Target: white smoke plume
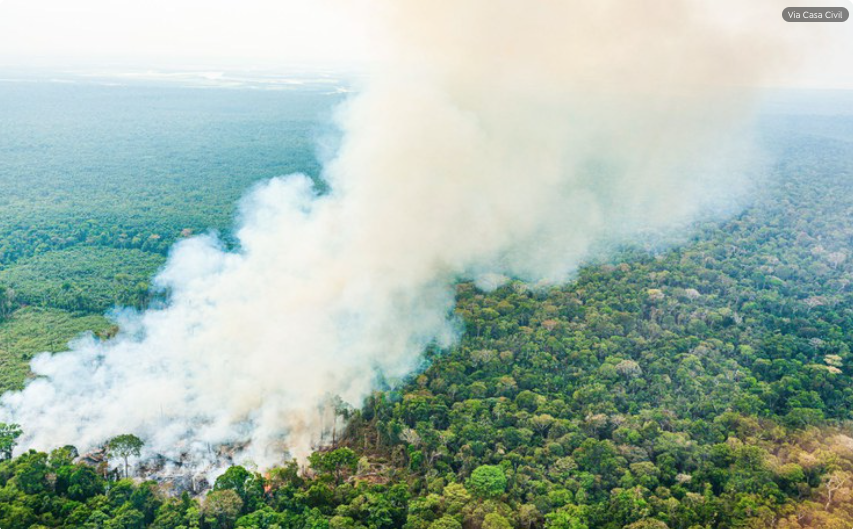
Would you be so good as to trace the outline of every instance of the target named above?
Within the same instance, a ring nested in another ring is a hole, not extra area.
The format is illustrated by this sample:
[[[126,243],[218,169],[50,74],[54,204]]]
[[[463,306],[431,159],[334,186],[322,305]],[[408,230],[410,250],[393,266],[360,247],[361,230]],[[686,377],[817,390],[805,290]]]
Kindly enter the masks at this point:
[[[334,395],[357,407],[382,378],[395,381],[416,369],[426,345],[448,346],[454,340],[453,283],[461,278],[508,276],[531,281],[563,282],[599,247],[627,240],[641,232],[681,225],[745,187],[739,169],[745,150],[747,99],[742,88],[767,76],[777,44],[770,34],[729,18],[748,9],[742,2],[663,1],[379,0],[368,5],[384,28],[379,39],[388,51],[366,85],[338,112],[343,142],[324,172],[331,191],[316,195],[308,178],[298,175],[274,179],[255,188],[242,203],[237,251],[227,251],[214,236],[198,237],[178,244],[156,283],[172,290],[168,306],[121,319],[122,333],[110,341],[82,338],[67,353],[39,355],[31,364],[37,377],[23,390],[2,397],[4,420],[20,423],[25,433],[20,449],[45,449],[69,443],[86,450],[120,433],[134,433],[147,441],[147,450],[177,459],[183,453],[210,464],[215,446],[241,446],[237,457],[267,467],[290,455],[305,456],[329,425],[320,410]],[[781,18],[774,2],[755,2],[768,8],[761,16]]]

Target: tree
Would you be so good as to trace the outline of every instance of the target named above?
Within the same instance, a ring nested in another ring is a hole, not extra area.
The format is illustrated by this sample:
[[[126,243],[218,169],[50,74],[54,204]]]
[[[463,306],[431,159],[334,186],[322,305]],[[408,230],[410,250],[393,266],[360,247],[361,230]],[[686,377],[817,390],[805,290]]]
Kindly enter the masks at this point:
[[[453,516],[446,515],[434,521],[430,524],[429,529],[462,529],[461,523]]]
[[[8,317],[15,309],[18,306],[16,302],[16,292],[12,289],[0,284],[0,321],[2,321]]]
[[[68,478],[68,497],[73,500],[83,502],[95,496],[103,493],[104,485],[102,479],[94,469],[89,466],[83,465],[79,465]]]
[[[627,529],[670,529],[665,522],[656,519],[650,518],[646,518],[630,524],[624,527]]]
[[[482,529],[512,529],[512,525],[510,523],[506,518],[495,512],[486,514],[483,521]]]
[[[133,434],[124,434],[115,437],[108,441],[107,446],[109,454],[117,456],[122,458],[124,462],[125,472],[125,478],[129,477],[129,467],[128,460],[130,456],[140,456],[144,442]]]
[[[17,439],[23,433],[18,424],[10,424],[0,423],[0,456],[4,460],[11,459],[14,448],[17,444]]]
[[[213,491],[208,494],[204,502],[202,511],[207,521],[216,528],[227,529],[231,527],[236,520],[242,509],[243,503],[240,497],[234,490],[228,489],[225,490]]]
[[[341,483],[345,471],[354,472],[357,468],[359,457],[354,451],[345,447],[327,452],[316,452],[309,457],[309,461],[313,469],[333,475],[337,484]]]
[[[518,511],[519,525],[524,528],[529,529],[533,527],[541,526],[542,516],[540,512],[536,506],[532,504],[524,504],[519,507]]]
[[[223,474],[216,479],[213,489],[216,491],[225,490],[232,490],[236,492],[243,502],[244,513],[247,513],[259,507],[262,502],[265,484],[262,476],[251,472],[241,466],[232,466]]]
[[[549,529],[588,529],[587,520],[587,513],[585,508],[581,506],[572,505],[568,505],[560,509],[545,516],[547,520],[545,527]]]
[[[507,480],[503,470],[499,467],[491,465],[484,465],[475,469],[472,473],[468,483],[470,489],[474,494],[483,498],[494,498],[499,496],[505,492],[507,484]]]
[[[75,446],[67,445],[62,447],[54,449],[50,454],[49,461],[52,468],[58,469],[64,466],[70,466],[79,455]]]
[[[38,494],[43,492],[49,487],[46,479],[49,469],[47,463],[48,456],[45,453],[30,451],[19,457],[16,461],[15,479],[17,483],[17,487],[26,494]]]
[[[105,526],[111,529],[144,529],[145,525],[144,515],[129,504],[127,504],[117,510],[114,518]]]
[[[443,497],[446,512],[450,514],[455,514],[461,511],[471,500],[471,496],[467,490],[463,485],[456,483],[451,483],[446,486],[443,491]]]

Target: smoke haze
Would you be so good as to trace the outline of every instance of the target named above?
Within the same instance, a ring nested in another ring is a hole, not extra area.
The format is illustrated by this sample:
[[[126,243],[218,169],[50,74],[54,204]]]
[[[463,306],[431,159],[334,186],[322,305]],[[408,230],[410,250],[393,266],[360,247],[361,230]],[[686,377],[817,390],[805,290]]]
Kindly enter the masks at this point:
[[[567,2],[378,0],[370,3],[384,50],[383,65],[337,115],[344,139],[324,172],[330,191],[318,196],[309,178],[297,175],[274,179],[253,189],[242,203],[237,251],[227,251],[213,235],[179,242],[156,283],[171,292],[168,306],[121,318],[122,334],[107,343],[84,337],[64,353],[39,355],[31,365],[37,377],[24,390],[2,396],[4,420],[23,425],[22,448],[48,448],[70,443],[87,450],[114,435],[131,432],[147,440],[146,451],[176,459],[188,453],[200,466],[217,464],[211,450],[222,445],[241,446],[236,459],[270,467],[290,454],[303,458],[329,427],[330,413],[321,411],[335,395],[356,407],[382,380],[397,381],[418,367],[422,350],[431,343],[446,347],[454,341],[453,283],[461,278],[484,279],[506,276],[551,284],[569,279],[580,263],[607,247],[647,232],[673,230],[701,215],[728,206],[749,186],[743,170],[749,167],[749,94],[742,88],[773,75],[781,44],[773,31],[762,31],[722,16],[766,6],[778,18],[776,4],[658,0],[640,4],[612,1]]]

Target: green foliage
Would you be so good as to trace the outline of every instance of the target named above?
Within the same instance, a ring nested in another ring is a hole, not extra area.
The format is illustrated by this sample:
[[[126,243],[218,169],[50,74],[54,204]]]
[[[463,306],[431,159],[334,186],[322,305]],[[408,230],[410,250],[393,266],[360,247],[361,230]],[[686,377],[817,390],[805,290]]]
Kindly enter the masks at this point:
[[[190,233],[203,233],[210,229],[228,231],[244,190],[259,180],[298,172],[317,175],[319,170],[314,143],[318,116],[327,112],[341,97],[313,90],[276,91],[246,90],[237,97],[229,91],[145,86],[101,87],[91,84],[65,86],[27,83],[15,86],[8,83],[0,88],[6,119],[16,125],[0,128],[0,145],[4,146],[0,175],[0,267],[9,267],[22,259],[70,247],[132,249],[164,256],[174,242]],[[133,277],[134,282],[150,280],[147,274]]]
[[[262,506],[264,493],[264,480],[262,476],[251,472],[240,466],[233,466],[215,480],[213,491],[228,490],[232,490],[240,497],[242,504],[244,513],[251,512]]]
[[[111,456],[116,456],[122,458],[124,462],[125,472],[125,478],[129,477],[129,470],[128,461],[130,456],[140,456],[144,442],[133,434],[123,434],[110,439],[106,444],[108,452]]]
[[[462,524],[453,516],[446,515],[428,525],[428,529],[462,529]]]
[[[351,414],[344,438],[309,457],[310,470],[301,474],[295,461],[262,476],[243,467],[228,468],[203,500],[167,496],[154,482],[108,481],[99,470],[77,461],[73,446],[0,461],[0,527],[347,529],[537,529],[659,529],[853,526],[853,435],[848,427],[853,415],[853,276],[850,174],[853,145],[832,135],[774,137],[781,151],[778,180],[758,195],[750,207],[730,220],[700,224],[680,246],[660,249],[652,238],[624,248],[612,262],[586,264],[569,285],[547,288],[512,281],[488,293],[467,282],[457,285],[455,313],[465,333],[449,351],[427,350],[428,367],[391,391],[373,394]],[[133,187],[132,199],[108,205],[102,193],[92,201],[107,212],[69,213],[80,198],[48,194],[62,205],[46,208],[46,218],[27,226],[0,223],[0,278],[0,367],[6,388],[20,385],[27,373],[22,363],[41,350],[57,350],[76,333],[89,328],[107,336],[114,332],[105,320],[81,315],[117,302],[144,306],[148,290],[139,286],[185,226],[195,231],[228,224],[223,195],[240,193],[213,176],[209,193],[197,193],[199,181],[164,184],[163,174],[153,170],[152,179],[167,190]],[[24,201],[3,195],[12,217],[23,218]],[[204,212],[182,211],[189,197],[210,210]],[[117,458],[138,454],[138,442],[121,453],[110,447]]]
[[[50,251],[17,261],[14,265],[0,272],[0,284],[4,283],[13,289],[16,294],[15,303],[58,308],[74,312],[101,313],[115,306],[143,307],[150,301],[148,280],[165,261],[165,257],[159,254],[133,249],[76,246],[70,248]]]
[[[359,457],[354,451],[345,447],[325,452],[315,452],[309,459],[312,468],[316,471],[330,475],[334,477],[336,483],[340,483],[346,474],[354,472],[357,468]]]
[[[216,230],[232,245],[231,230],[241,195],[257,181],[293,173],[320,174],[314,146],[317,116],[327,112],[340,97],[310,90],[278,92],[244,91],[239,98],[220,90],[195,90],[145,86],[105,87],[84,83],[70,87],[42,83],[4,84],[0,88],[6,120],[16,125],[0,127],[3,154],[0,163],[0,227],[0,393],[22,387],[29,373],[27,365],[35,353],[64,350],[69,340],[86,331],[103,332],[111,326],[100,315],[115,305],[143,308],[151,301],[150,281],[174,243],[192,235]]]
[[[12,457],[13,448],[17,445],[17,439],[23,433],[18,424],[12,424],[0,423],[0,459],[4,460]]]
[[[28,363],[34,355],[43,352],[57,352],[66,349],[69,341],[84,332],[91,331],[98,333],[107,333],[112,326],[105,318],[99,315],[80,316],[56,309],[43,309],[32,307],[25,307],[13,313],[10,318],[0,324],[0,392],[22,388],[29,373]]]
[[[229,529],[234,526],[238,516],[243,507],[243,502],[237,493],[230,489],[226,489],[210,492],[207,496],[204,501],[202,512],[208,525],[215,529]]]
[[[486,514],[484,518],[482,529],[512,529],[512,526],[508,520],[496,512]]]
[[[493,498],[498,497],[506,491],[507,480],[503,470],[499,467],[490,465],[484,465],[475,469],[472,473],[468,481],[468,488],[476,495],[483,498]]]
[[[586,508],[580,506],[570,505],[548,514],[546,517],[547,521],[545,527],[549,529],[588,529]]]
[[[62,467],[68,469],[62,474],[68,474],[67,487],[67,495],[69,499],[79,501],[86,501],[103,493],[105,485],[102,479],[91,467],[85,466],[77,466],[76,468],[72,467]]]
[[[9,317],[19,305],[17,298],[17,294],[14,289],[0,282],[0,324]]]

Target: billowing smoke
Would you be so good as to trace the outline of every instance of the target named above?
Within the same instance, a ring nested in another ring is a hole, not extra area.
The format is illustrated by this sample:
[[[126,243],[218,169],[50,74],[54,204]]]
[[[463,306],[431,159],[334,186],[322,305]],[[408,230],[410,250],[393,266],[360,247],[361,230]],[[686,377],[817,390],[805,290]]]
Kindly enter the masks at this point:
[[[22,391],[3,396],[5,420],[19,422],[25,433],[21,448],[46,448],[69,443],[88,449],[117,434],[132,432],[147,440],[147,450],[176,458],[185,453],[205,462],[218,445],[241,446],[238,457],[268,467],[290,454],[303,457],[329,427],[328,402],[336,396],[356,407],[382,381],[397,381],[417,368],[427,345],[447,346],[455,339],[453,283],[461,278],[513,277],[535,282],[566,281],[581,262],[602,250],[640,234],[677,227],[730,200],[743,186],[747,99],[742,88],[765,76],[775,44],[768,34],[726,18],[747,8],[742,3],[662,0],[645,1],[390,0],[371,3],[388,51],[364,88],[338,112],[343,141],[324,173],[331,191],[318,195],[307,177],[296,175],[274,179],[255,188],[244,200],[237,234],[239,250],[229,251],[212,235],[178,243],[156,283],[172,292],[167,306],[121,319],[122,333],[110,342],[81,338],[66,353],[38,356],[31,365],[37,377]]]

